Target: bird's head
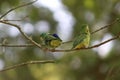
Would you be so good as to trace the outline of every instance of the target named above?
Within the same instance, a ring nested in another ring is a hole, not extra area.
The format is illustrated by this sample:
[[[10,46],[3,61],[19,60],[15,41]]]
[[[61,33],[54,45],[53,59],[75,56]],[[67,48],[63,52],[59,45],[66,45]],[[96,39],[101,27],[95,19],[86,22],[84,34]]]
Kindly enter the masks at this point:
[[[80,33],[88,33],[89,32],[89,28],[87,24],[84,24],[81,26]]]
[[[54,36],[56,38],[61,40],[59,36],[58,35],[54,33],[54,34],[51,35]]]
[[[60,37],[58,35],[54,33],[54,34],[51,35],[55,37],[58,38]]]

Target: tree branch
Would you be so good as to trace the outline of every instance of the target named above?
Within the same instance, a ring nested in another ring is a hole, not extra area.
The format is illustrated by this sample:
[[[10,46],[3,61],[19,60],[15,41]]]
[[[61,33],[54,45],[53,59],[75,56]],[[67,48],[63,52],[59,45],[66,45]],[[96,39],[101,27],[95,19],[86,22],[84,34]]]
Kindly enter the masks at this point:
[[[77,49],[73,49],[61,50],[49,50],[52,52],[68,52],[72,51],[83,50],[95,48],[101,46],[102,46],[102,45],[107,43],[120,37],[120,33],[118,33],[117,36],[114,37],[105,41],[100,43],[96,45],[91,46],[86,48]]]
[[[42,64],[51,63],[55,63],[55,61],[53,60],[45,60],[43,61],[30,61],[18,64],[8,67],[4,68],[5,69],[0,70],[0,72],[3,72],[8,70],[15,69],[19,67],[25,66],[31,64]]]
[[[38,0],[33,1],[25,4],[24,4],[17,6],[9,10],[0,17],[0,19],[1,19],[9,13],[16,9],[27,6],[28,5],[30,5],[37,1]]]
[[[21,21],[25,20],[28,16],[26,16],[21,19],[13,19],[15,20],[11,19],[2,19],[2,21]]]
[[[117,17],[112,23],[100,28],[90,33],[93,34],[101,30],[111,26],[117,22],[120,21],[119,17],[118,19]]]
[[[41,45],[37,43],[26,35],[18,25],[14,24],[4,21],[0,20],[0,22],[5,24],[10,25],[17,28],[23,36],[33,44],[40,48],[42,48]]]
[[[36,45],[32,44],[0,44],[0,46],[5,47],[34,47]]]

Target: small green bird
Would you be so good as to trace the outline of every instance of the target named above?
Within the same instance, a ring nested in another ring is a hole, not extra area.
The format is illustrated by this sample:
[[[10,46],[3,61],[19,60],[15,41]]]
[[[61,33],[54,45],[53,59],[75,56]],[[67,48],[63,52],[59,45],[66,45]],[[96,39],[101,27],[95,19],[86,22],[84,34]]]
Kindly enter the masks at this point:
[[[54,49],[61,45],[62,44],[62,40],[60,38],[57,34],[43,33],[40,35],[40,41],[41,39],[42,43],[45,47]]]
[[[81,26],[80,33],[78,37],[77,36],[73,42],[73,46],[72,49],[76,49],[85,48],[89,46],[90,38],[90,33],[88,25],[85,24]]]

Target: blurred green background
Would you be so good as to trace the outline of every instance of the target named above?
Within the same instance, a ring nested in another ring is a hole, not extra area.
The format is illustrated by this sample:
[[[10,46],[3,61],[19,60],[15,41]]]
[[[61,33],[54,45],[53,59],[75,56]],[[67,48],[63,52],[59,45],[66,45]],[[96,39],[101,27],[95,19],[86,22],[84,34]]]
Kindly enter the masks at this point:
[[[0,69],[3,69],[4,67],[13,65],[28,61],[47,60],[55,60],[56,62],[57,63],[35,64],[18,68],[0,73],[0,80],[120,80],[120,43],[119,39],[112,41],[97,48],[88,50],[83,50],[71,52],[56,52],[52,53],[50,52],[45,54],[43,51],[36,47],[0,47]],[[112,22],[117,18],[120,18],[120,1],[118,0],[38,0],[38,1],[31,5],[21,8],[15,10],[11,12],[2,19],[12,20],[23,19],[20,21],[10,21],[10,22],[15,24],[20,25],[23,30],[27,35],[32,37],[35,41],[39,43],[39,37],[40,33],[45,32],[56,33],[61,37],[63,41],[68,41],[74,39],[80,31],[80,26],[83,24],[88,24],[91,32]],[[6,39],[6,43],[9,44],[26,44],[31,43],[23,37],[16,28],[5,25],[0,23],[0,43],[1,43]],[[120,33],[120,23],[115,23],[115,24],[108,28],[103,30],[96,33],[91,36],[90,46],[97,44],[103,41],[115,36],[119,31]],[[31,1],[29,0],[0,0],[0,16],[2,15],[10,9],[21,4],[23,4]],[[66,44],[62,45],[57,49],[70,49],[71,47],[71,43]]]

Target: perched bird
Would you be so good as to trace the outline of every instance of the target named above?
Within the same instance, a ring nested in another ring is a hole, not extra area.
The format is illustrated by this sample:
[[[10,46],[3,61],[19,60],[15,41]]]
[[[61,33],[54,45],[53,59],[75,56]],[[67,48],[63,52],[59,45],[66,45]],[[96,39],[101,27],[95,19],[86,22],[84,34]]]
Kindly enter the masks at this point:
[[[41,39],[42,43],[45,47],[54,49],[61,45],[62,41],[58,35],[57,34],[43,33],[40,35],[40,41]]]
[[[80,33],[78,37],[77,36],[73,42],[73,46],[72,49],[77,49],[84,48],[88,47],[90,40],[90,34],[88,25],[85,24],[81,26]]]

